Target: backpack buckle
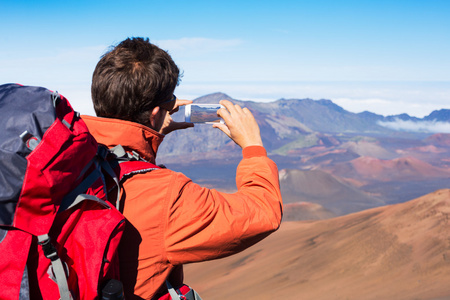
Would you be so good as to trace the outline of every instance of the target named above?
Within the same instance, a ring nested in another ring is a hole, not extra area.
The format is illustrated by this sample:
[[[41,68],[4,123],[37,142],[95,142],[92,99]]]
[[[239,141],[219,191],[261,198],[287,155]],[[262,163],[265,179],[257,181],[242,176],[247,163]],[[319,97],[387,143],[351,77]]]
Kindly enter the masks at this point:
[[[56,248],[53,245],[50,240],[50,238],[48,235],[45,235],[38,237],[39,239],[38,243],[42,248],[45,256],[52,261],[54,261],[58,259],[59,258],[57,252]]]

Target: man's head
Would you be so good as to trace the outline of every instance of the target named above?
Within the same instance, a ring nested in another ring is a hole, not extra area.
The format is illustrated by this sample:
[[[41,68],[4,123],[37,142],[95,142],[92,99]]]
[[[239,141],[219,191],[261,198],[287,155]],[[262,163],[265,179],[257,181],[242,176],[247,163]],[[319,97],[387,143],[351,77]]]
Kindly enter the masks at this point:
[[[109,52],[102,56],[96,67],[93,75],[91,91],[96,114],[101,117],[116,118],[136,122],[148,126],[151,112],[156,106],[173,98],[173,93],[179,81],[179,70],[167,52],[150,43],[148,39],[138,38],[128,38],[120,43]]]

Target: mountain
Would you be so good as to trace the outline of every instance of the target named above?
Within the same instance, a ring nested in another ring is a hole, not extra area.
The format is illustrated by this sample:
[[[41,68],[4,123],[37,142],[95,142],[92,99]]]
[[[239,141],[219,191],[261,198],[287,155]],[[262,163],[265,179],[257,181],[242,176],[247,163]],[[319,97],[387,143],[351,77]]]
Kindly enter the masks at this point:
[[[428,133],[421,124],[440,124],[441,128],[449,127],[450,121],[447,109],[436,111],[421,119],[404,114],[386,117],[369,112],[355,114],[347,111],[329,100],[295,99],[282,99],[268,103],[237,100],[223,93],[215,93],[193,100],[199,103],[217,103],[224,98],[251,109],[259,125],[264,145],[270,158],[276,162],[279,170],[285,169],[290,179],[280,181],[286,206],[291,220],[318,219],[355,212],[376,206],[403,202],[443,188],[450,188],[450,133]],[[180,171],[203,186],[229,192],[236,191],[234,179],[236,167],[241,158],[241,149],[224,134],[208,125],[198,124],[193,128],[173,132],[166,136],[158,152],[157,161],[176,171]],[[179,121],[184,120],[184,108],[172,116]],[[394,130],[401,124],[411,126],[409,131]],[[389,128],[380,124],[389,124]]]
[[[264,240],[239,254],[223,259],[185,266],[185,281],[199,292],[204,299],[299,299],[307,300],[352,299],[378,300],[383,299],[409,300],[414,299],[450,299],[450,204],[450,190],[446,189],[400,204],[380,207],[332,219],[316,221],[283,223],[279,230]]]
[[[449,147],[450,145],[450,134],[434,134],[427,138],[427,142],[428,142],[438,147]]]
[[[310,145],[317,142],[317,134],[340,134],[353,135],[360,134],[369,135],[402,136],[406,138],[412,136],[418,136],[411,133],[404,133],[379,125],[385,123],[391,123],[398,119],[408,121],[438,120],[442,122],[450,122],[450,110],[444,110],[436,111],[422,119],[411,117],[406,114],[386,117],[368,112],[358,114],[349,112],[329,100],[295,99],[281,99],[273,102],[265,103],[237,100],[223,93],[215,93],[194,99],[194,103],[217,103],[222,99],[230,100],[242,106],[246,106],[252,111],[260,126],[264,144],[269,151],[274,151],[290,144]],[[228,139],[221,135],[217,136],[215,131],[208,126],[198,124],[195,128],[191,128],[181,132],[176,132],[167,137],[163,147],[161,148],[160,155],[166,156],[190,153],[208,152],[212,150],[218,150],[226,146]],[[179,113],[173,115],[176,120],[182,120],[184,115],[183,107]]]
[[[440,109],[442,110],[434,111],[429,115],[424,118],[424,120],[430,121],[434,121],[447,122],[450,120],[450,109]]]

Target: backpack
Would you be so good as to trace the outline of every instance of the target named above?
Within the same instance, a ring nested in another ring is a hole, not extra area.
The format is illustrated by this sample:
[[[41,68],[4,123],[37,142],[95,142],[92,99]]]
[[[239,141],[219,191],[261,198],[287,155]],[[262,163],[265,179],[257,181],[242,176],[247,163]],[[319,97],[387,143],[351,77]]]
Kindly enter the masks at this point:
[[[121,299],[117,250],[125,224],[125,219],[119,211],[120,181],[135,173],[155,170],[157,166],[141,161],[119,148],[112,152],[96,142],[78,113],[74,111],[65,97],[42,87],[23,86],[16,84],[0,85],[0,288],[0,299],[98,299],[104,290],[103,299],[108,299],[108,295],[116,293],[115,299]]]

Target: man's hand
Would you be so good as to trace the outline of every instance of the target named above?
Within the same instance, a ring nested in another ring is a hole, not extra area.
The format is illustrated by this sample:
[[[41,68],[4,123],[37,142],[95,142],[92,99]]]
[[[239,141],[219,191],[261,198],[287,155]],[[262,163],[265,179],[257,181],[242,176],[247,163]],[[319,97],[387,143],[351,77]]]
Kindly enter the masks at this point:
[[[193,123],[185,122],[176,122],[172,119],[171,115],[176,112],[178,111],[180,106],[184,106],[188,104],[191,104],[193,102],[190,100],[186,100],[176,99],[175,103],[172,107],[167,107],[161,106],[161,113],[162,113],[166,114],[163,116],[163,122],[158,132],[166,135],[167,134],[173,131],[193,127],[194,125]]]
[[[263,146],[259,127],[251,112],[246,108],[242,108],[238,105],[235,105],[227,100],[221,100],[219,103],[225,107],[218,110],[217,115],[223,118],[226,124],[215,123],[212,127],[218,128],[228,136],[238,145],[242,148],[249,146],[256,145]]]

